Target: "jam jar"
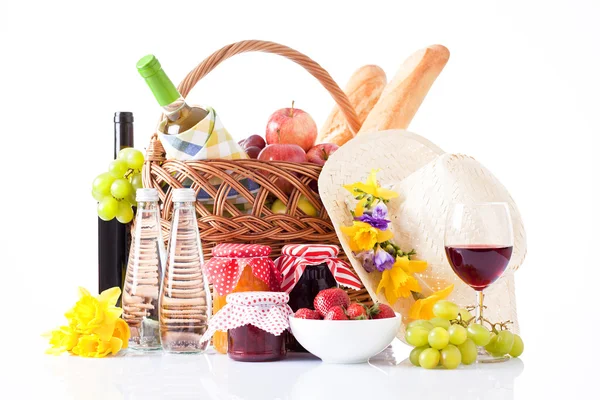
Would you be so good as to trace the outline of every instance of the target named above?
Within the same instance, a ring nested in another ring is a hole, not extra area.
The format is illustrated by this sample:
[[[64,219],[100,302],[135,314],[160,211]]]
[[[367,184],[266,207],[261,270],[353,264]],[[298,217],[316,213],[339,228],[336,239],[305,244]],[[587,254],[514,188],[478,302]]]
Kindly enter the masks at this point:
[[[356,276],[348,263],[338,258],[339,248],[334,245],[306,244],[298,245],[287,245],[282,248],[282,256],[275,261],[275,265],[283,275],[282,290],[290,294],[289,305],[294,312],[301,308],[314,309],[314,299],[319,291],[340,285],[359,290],[362,285],[360,281]],[[290,333],[287,343],[288,350],[302,352],[306,351]]]
[[[252,244],[221,244],[214,247],[212,251],[212,257],[205,265],[204,269],[209,282],[213,284],[213,316],[227,304],[226,297],[229,293],[256,291],[279,291],[281,279],[280,274],[269,257],[272,249],[268,246]],[[217,351],[223,354],[227,353],[228,341],[226,332],[216,332],[213,338],[213,345]]]
[[[287,303],[289,299],[289,294],[282,292],[242,292],[229,294],[226,299],[228,303],[210,320],[208,330],[203,339],[208,341],[213,333],[227,331],[228,341],[227,355],[234,360],[251,362],[264,361],[275,361],[284,358],[286,354],[285,338],[289,327],[289,317],[293,312]]]

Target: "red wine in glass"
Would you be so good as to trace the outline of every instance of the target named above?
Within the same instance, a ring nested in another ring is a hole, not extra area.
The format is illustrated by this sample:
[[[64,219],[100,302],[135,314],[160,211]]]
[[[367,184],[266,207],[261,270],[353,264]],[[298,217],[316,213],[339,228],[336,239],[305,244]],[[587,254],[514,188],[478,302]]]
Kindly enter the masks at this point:
[[[507,267],[511,257],[513,246],[488,245],[484,244],[482,245],[454,245],[445,247],[447,257],[454,271],[460,279],[477,291],[482,291],[499,278]]]

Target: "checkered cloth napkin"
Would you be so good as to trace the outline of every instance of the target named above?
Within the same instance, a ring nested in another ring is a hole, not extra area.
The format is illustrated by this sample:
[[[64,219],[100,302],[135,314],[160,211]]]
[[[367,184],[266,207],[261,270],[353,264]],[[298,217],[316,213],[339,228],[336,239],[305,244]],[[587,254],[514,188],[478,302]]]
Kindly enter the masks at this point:
[[[231,160],[240,159],[247,159],[248,157],[244,150],[233,139],[221,122],[214,109],[205,107],[208,112],[207,116],[191,129],[177,135],[169,135],[160,133],[162,126],[159,126],[158,133],[161,142],[166,151],[167,158],[185,161],[215,159],[227,159]],[[164,120],[161,125],[166,124]]]

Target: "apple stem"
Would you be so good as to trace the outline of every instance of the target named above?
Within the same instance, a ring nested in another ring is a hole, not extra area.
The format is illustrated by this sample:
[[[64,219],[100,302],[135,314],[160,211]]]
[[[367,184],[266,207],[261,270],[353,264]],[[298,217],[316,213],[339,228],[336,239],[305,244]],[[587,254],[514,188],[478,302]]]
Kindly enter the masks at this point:
[[[294,109],[294,105],[295,101],[293,99],[292,104],[290,111],[290,117],[293,118]]]

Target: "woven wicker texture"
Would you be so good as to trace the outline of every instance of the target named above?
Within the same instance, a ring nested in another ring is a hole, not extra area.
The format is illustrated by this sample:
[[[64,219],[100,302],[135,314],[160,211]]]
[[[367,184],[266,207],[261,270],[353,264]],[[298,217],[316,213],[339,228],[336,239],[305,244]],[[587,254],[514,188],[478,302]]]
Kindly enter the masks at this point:
[[[212,200],[211,204],[196,202],[199,229],[205,260],[211,258],[211,248],[220,243],[260,243],[273,247],[272,257],[277,258],[284,244],[319,243],[340,245],[335,231],[315,190],[321,167],[311,164],[302,164],[283,162],[265,162],[254,160],[213,160],[186,162],[165,159],[165,151],[155,133],[147,150],[143,174],[144,187],[157,188],[163,208],[161,218],[164,235],[167,238],[173,206],[172,201],[172,190],[186,186],[194,189],[197,193],[201,190],[206,191]],[[236,54],[252,51],[259,51],[281,55],[299,64],[320,81],[341,108],[353,131],[358,131],[360,124],[347,97],[327,72],[310,58],[288,47],[270,42],[250,40],[228,45],[211,55],[190,72],[178,87],[182,95],[186,96],[196,83],[224,60]],[[305,215],[298,207],[298,200],[303,194],[318,211],[318,217]],[[252,206],[251,212],[241,211],[228,197],[234,190]],[[270,208],[270,200],[279,199],[287,206],[287,214],[274,214]],[[370,303],[371,299],[365,289],[358,291],[348,290],[349,295],[355,300]],[[249,179],[259,184],[260,188],[257,192],[251,192],[239,181]],[[288,182],[294,187],[290,193],[283,193],[277,183]],[[340,258],[346,259],[345,254],[340,254]],[[221,183],[215,185],[215,180]]]
[[[454,282],[455,288],[450,299],[462,305],[475,305],[475,291],[461,281],[454,273],[447,261],[444,250],[444,235],[446,216],[452,202],[504,201],[508,203],[513,221],[514,236],[514,249],[507,273],[486,291],[487,318],[496,321],[512,320],[518,332],[513,273],[523,261],[526,251],[525,231],[519,213],[514,202],[502,184],[478,162],[469,157],[444,154],[429,142],[417,135],[398,130],[379,132],[365,137],[359,136],[348,143],[332,156],[324,168],[318,184],[322,199],[336,228],[352,221],[348,207],[354,204],[350,194],[341,186],[359,181],[364,181],[372,168],[379,169],[378,180],[383,184],[390,184],[400,197],[392,200],[388,206],[396,243],[406,250],[413,248],[417,251],[417,258],[425,260],[430,264],[427,270],[419,275],[425,296]],[[386,303],[385,297],[376,295],[375,290],[381,277],[380,272],[366,273],[357,260],[351,256],[350,261],[372,297]],[[400,299],[393,307],[404,316],[403,326],[397,337],[403,340],[408,311],[414,300],[410,299]],[[348,242],[338,229],[344,250],[351,254]]]

